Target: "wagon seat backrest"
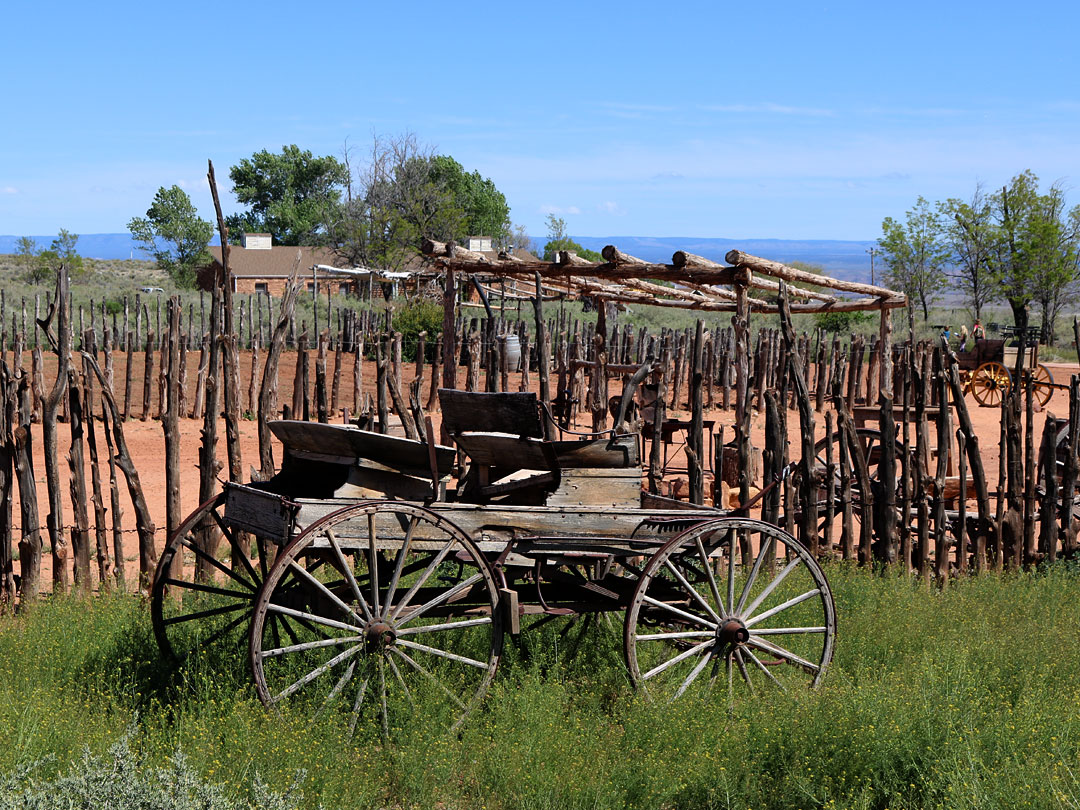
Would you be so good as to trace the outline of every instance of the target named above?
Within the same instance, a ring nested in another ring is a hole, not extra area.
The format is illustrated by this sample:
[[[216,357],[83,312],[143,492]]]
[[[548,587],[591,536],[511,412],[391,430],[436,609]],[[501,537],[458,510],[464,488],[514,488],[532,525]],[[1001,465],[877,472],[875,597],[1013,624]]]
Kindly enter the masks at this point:
[[[443,425],[472,464],[458,492],[463,499],[483,501],[510,494],[527,502],[541,502],[544,494],[559,487],[560,471],[553,444],[543,439],[543,428],[537,396],[532,393],[487,393],[439,389]]]
[[[341,497],[386,498],[419,501],[441,499],[456,456],[452,448],[436,445],[432,448],[417,440],[365,431],[354,426],[286,420],[268,422],[269,428],[282,443],[285,453],[281,471],[275,477],[274,492],[293,498],[328,498]]]

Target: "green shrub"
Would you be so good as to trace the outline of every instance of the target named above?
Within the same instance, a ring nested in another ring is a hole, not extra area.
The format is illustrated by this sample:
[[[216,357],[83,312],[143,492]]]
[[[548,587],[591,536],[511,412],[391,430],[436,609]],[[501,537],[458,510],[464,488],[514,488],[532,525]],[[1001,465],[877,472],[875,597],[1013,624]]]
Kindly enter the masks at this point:
[[[869,312],[828,312],[817,314],[814,319],[817,327],[829,333],[849,333],[855,331],[857,326],[871,321],[874,317]]]
[[[393,329],[402,334],[402,358],[409,361],[415,361],[419,334],[426,331],[427,335],[426,359],[430,361],[434,358],[435,342],[442,332],[443,322],[443,307],[427,299],[419,299],[395,311],[393,315]]]

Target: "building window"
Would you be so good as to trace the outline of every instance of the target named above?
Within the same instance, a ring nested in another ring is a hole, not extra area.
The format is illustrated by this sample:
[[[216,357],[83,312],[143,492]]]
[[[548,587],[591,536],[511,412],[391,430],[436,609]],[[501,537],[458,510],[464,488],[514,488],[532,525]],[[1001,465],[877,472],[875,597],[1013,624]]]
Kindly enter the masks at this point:
[[[339,285],[339,294],[344,295],[348,295],[351,291],[351,284],[347,282],[344,282]]]
[[[307,291],[310,293],[316,293],[316,282],[307,282]]]
[[[256,282],[254,286],[255,292],[257,294],[269,294],[268,283],[264,282]]]

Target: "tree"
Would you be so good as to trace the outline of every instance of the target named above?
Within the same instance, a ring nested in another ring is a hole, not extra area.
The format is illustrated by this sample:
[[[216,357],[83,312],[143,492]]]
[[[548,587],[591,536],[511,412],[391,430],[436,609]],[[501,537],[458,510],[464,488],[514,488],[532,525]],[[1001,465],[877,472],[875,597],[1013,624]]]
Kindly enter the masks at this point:
[[[905,293],[910,301],[917,299],[921,305],[924,321],[928,319],[928,307],[935,299],[938,292],[944,288],[946,279],[943,270],[948,254],[942,235],[942,227],[937,215],[923,197],[919,197],[914,208],[907,212],[905,222],[901,223],[888,216],[882,223],[883,235],[878,241],[884,252],[887,268],[886,277],[889,284]]]
[[[242,232],[269,232],[278,245],[316,245],[328,242],[330,229],[341,217],[341,190],[349,179],[346,167],[333,156],[318,157],[294,145],[288,145],[279,155],[263,150],[231,167],[230,176],[238,202],[249,207],[248,211],[230,215],[226,222],[232,238],[238,238]]]
[[[510,242],[509,206],[492,181],[476,172],[469,173],[452,157],[437,154],[420,143],[414,135],[407,134],[390,138],[374,137],[368,160],[357,174],[355,187],[350,183],[348,200],[343,208],[343,214],[332,230],[332,243],[343,258],[358,265],[398,270],[414,259],[424,238],[462,241],[468,235],[490,235],[499,245]]]
[[[16,242],[16,262],[26,276],[33,281],[37,281],[42,280],[35,278],[36,269],[38,265],[38,257],[39,249],[35,239],[28,236],[22,236]]]
[[[992,245],[993,278],[1013,311],[1014,323],[1019,327],[1027,327],[1029,320],[1029,305],[1034,300],[1041,305],[1044,326],[1051,340],[1058,313],[1070,294],[1077,277],[1080,236],[1080,207],[1066,213],[1064,191],[1059,183],[1054,183],[1045,194],[1040,193],[1038,176],[1027,169],[991,198],[991,208],[997,230]]]
[[[466,232],[460,236],[479,235],[491,236],[495,245],[506,246],[510,241],[510,210],[504,196],[489,178],[484,178],[476,171],[469,173],[451,156],[437,155],[430,159],[430,180],[438,187],[449,191],[456,205],[464,214],[464,228]]]
[[[990,204],[979,184],[968,202],[953,197],[938,205],[938,211],[943,224],[945,244],[949,252],[952,269],[953,287],[962,294],[973,311],[975,319],[980,319],[982,309],[996,297],[997,287],[993,284],[991,262],[993,254],[993,242],[996,237]]]
[[[194,287],[197,268],[209,261],[208,245],[213,234],[212,223],[200,218],[188,194],[177,185],[168,188],[160,187],[145,217],[132,218],[127,228],[144,251],[153,257],[179,287]]]
[[[41,251],[37,255],[37,261],[33,272],[30,277],[33,282],[41,282],[47,280],[55,275],[61,265],[65,267],[70,276],[77,276],[82,274],[84,270],[83,258],[77,253],[76,246],[80,236],[61,228],[58,235],[51,243],[49,248]]]
[[[520,224],[512,226],[511,231],[509,248],[512,250],[520,250],[527,251],[538,257],[534,248],[532,239],[529,235],[525,226]]]
[[[566,225],[565,220],[550,213],[547,217],[548,233],[548,240],[544,247],[543,261],[552,262],[557,260],[559,251],[570,251],[575,253],[580,257],[593,262],[602,262],[602,256],[598,252],[587,249],[570,239],[566,234]]]

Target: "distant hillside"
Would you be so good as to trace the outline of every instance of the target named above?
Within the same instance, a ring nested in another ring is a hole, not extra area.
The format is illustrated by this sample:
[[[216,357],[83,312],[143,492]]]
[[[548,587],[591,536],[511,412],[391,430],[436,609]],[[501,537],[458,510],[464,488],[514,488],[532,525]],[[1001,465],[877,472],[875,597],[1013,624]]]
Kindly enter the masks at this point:
[[[722,263],[728,250],[735,249],[764,258],[785,263],[798,261],[821,266],[827,275],[848,280],[870,282],[870,258],[866,251],[877,244],[871,241],[748,239],[681,237],[635,237],[623,236],[595,237],[573,236],[572,239],[588,249],[599,251],[608,243],[617,246],[620,250],[643,260],[657,262],[670,262],[673,253],[682,250]],[[882,269],[879,262],[876,269]]]
[[[781,262],[799,261],[822,266],[827,274],[848,280],[869,281],[870,271],[867,249],[877,244],[872,241],[753,239],[707,238],[693,237],[572,236],[573,240],[587,248],[598,251],[608,244],[614,244],[626,253],[648,261],[669,262],[674,251],[683,250],[723,263],[725,254],[733,248],[755,255]],[[109,259],[146,258],[128,233],[80,235],[77,248],[81,254],[90,258]],[[0,235],[0,254],[15,253],[17,236]],[[55,236],[33,236],[39,247],[47,247]],[[541,251],[546,240],[535,240]]]

